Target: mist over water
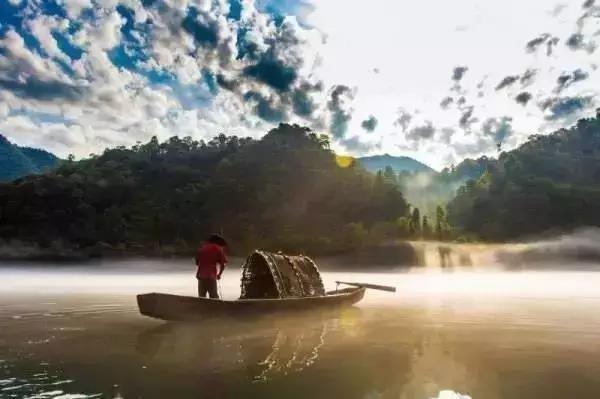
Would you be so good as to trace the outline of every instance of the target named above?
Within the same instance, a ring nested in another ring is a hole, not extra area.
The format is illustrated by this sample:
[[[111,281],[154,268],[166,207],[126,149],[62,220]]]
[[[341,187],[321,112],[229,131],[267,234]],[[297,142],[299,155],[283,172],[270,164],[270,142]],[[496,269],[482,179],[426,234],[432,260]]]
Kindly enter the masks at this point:
[[[0,398],[165,398],[219,397],[228,398],[398,398],[403,399],[600,398],[600,272],[592,254],[598,232],[587,230],[549,240],[511,245],[452,245],[436,243],[414,243],[420,253],[419,264],[412,267],[397,266],[384,271],[370,264],[344,272],[336,260],[318,259],[326,288],[334,289],[336,280],[367,282],[397,286],[396,294],[370,290],[357,307],[340,312],[263,317],[256,320],[213,320],[198,324],[169,324],[139,316],[134,294],[153,291],[195,296],[194,268],[190,260],[151,260],[103,261],[70,265],[2,262],[0,276]],[[224,298],[235,299],[240,293],[240,259],[233,260],[220,285]],[[361,271],[370,265],[375,272]]]

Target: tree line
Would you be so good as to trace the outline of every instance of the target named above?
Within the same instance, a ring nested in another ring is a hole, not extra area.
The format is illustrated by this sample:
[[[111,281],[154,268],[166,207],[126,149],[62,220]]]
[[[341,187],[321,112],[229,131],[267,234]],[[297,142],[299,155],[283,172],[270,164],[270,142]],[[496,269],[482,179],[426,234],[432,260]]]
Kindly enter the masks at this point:
[[[600,226],[600,114],[599,117],[579,120],[576,125],[568,129],[561,129],[549,135],[532,135],[525,144],[510,152],[503,152],[496,161],[488,163],[481,178],[471,180],[458,189],[456,196],[447,205],[449,222],[463,233],[489,241],[505,241],[561,232],[583,226]]]
[[[399,236],[399,227],[407,220],[413,221],[406,233],[415,234],[423,230],[422,221],[418,221],[398,186],[389,181],[381,174],[373,175],[354,163],[345,164],[330,150],[328,137],[296,125],[282,124],[258,140],[221,134],[208,142],[173,137],[162,143],[155,137],[146,143],[108,149],[100,155],[77,161],[70,159],[51,172],[0,184],[0,240],[6,242],[32,243],[42,248],[71,248],[88,253],[118,252],[129,253],[189,254],[208,233],[221,232],[229,238],[232,252],[242,254],[255,247],[268,249],[317,254],[349,251],[360,246]]]
[[[534,135],[523,146],[492,159],[468,160],[437,175],[434,181],[452,183],[471,175],[445,207],[439,203],[424,209],[410,206],[403,193],[411,189],[406,181],[414,176],[387,168],[375,174],[369,173],[356,163],[335,155],[330,149],[328,137],[296,125],[282,124],[258,140],[221,134],[207,142],[175,137],[161,143],[157,138],[133,146],[107,149],[102,154],[78,161],[71,158],[52,171],[0,184],[0,242],[30,244],[46,249],[69,248],[88,254],[118,253],[161,254],[189,254],[208,233],[219,232],[229,237],[232,253],[242,254],[254,248],[321,255],[347,252],[393,240],[453,240],[458,238],[503,241],[586,225],[600,226],[600,118],[580,120],[574,127],[545,136]]]

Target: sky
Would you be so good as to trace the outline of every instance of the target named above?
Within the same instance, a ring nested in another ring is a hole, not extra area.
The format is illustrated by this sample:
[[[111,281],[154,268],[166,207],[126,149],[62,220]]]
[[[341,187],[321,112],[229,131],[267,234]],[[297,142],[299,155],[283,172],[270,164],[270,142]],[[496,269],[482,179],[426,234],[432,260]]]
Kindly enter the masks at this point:
[[[156,135],[161,141],[175,135],[207,140],[221,133],[259,138],[280,122],[297,123],[330,136],[335,152],[357,156],[383,154],[411,156],[439,170],[467,158],[497,155],[499,150],[512,150],[533,134],[546,134],[575,123],[578,118],[594,116],[599,105],[600,64],[600,0],[503,0],[368,1],[287,0],[0,0],[0,132],[16,144],[44,148],[62,157],[73,154],[78,158],[100,153],[107,147],[135,144]]]

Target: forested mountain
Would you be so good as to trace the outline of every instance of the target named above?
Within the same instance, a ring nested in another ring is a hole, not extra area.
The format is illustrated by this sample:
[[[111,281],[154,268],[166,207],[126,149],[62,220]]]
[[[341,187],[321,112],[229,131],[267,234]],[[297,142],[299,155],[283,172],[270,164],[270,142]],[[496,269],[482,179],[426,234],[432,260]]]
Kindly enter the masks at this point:
[[[403,156],[398,157],[387,154],[379,155],[374,156],[357,158],[357,161],[366,169],[372,172],[383,171],[386,167],[390,166],[395,173],[405,172],[434,172],[434,170],[428,166],[412,158]]]
[[[566,229],[587,225],[600,226],[600,118],[580,120],[573,128],[560,130],[547,136],[533,135],[529,141],[514,151],[502,153],[496,163],[490,164],[482,177],[467,184],[458,190],[457,197],[448,204],[448,215],[451,223],[462,231],[475,234],[485,240],[509,240],[542,233],[555,229]]]
[[[283,124],[258,140],[220,135],[207,143],[174,137],[161,144],[154,138],[146,144],[108,149],[102,155],[76,162],[66,162],[52,173],[24,178],[11,183],[0,184],[0,238],[7,242],[35,243],[44,247],[63,246],[86,249],[102,247],[144,253],[189,253],[209,232],[222,232],[230,239],[233,252],[242,253],[253,247],[314,253],[343,251],[353,247],[374,234],[381,238],[399,218],[408,216],[409,208],[398,187],[352,163],[343,162],[330,151],[327,136],[318,136],[306,128]]]
[[[485,171],[489,162],[495,161],[485,157],[474,160],[468,158],[455,167],[447,168],[440,172],[436,171],[428,166],[409,157],[397,157],[386,154],[376,156],[357,158],[358,163],[368,170],[374,173],[385,171],[389,177],[391,172],[397,174],[397,179],[394,179],[397,183],[409,202],[430,217],[435,217],[437,213],[437,207],[440,205],[444,206],[455,196],[457,189],[469,180],[479,178]]]
[[[59,159],[51,153],[43,150],[26,147],[20,147],[9,142],[4,136],[0,134],[0,181],[8,181],[31,174],[40,173],[50,169],[58,165]]]
[[[259,140],[221,135],[206,143],[174,137],[163,143],[154,138],[145,144],[107,149],[103,154],[76,162],[69,160],[47,174],[27,176],[9,183],[0,183],[0,241],[7,243],[30,243],[45,248],[71,248],[88,253],[106,250],[127,253],[188,253],[210,232],[222,232],[231,240],[233,253],[244,253],[253,247],[316,254],[343,252],[391,238],[443,238],[464,234],[488,240],[505,241],[548,231],[587,225],[600,226],[600,119],[583,119],[570,129],[564,129],[547,136],[534,136],[518,149],[501,154],[498,160],[485,158],[469,160],[439,173],[396,173],[389,167],[374,174],[343,157],[338,157],[330,150],[327,136],[318,136],[305,127],[282,124]],[[422,209],[410,208],[401,191],[406,191],[411,199],[421,194],[431,199],[437,193],[439,202],[432,201]],[[459,193],[447,205],[448,220],[440,203],[443,198],[451,198],[455,185]],[[28,151],[13,151],[10,156],[26,165]],[[407,183],[424,177],[430,180],[421,191]],[[450,235],[447,220],[454,231]]]

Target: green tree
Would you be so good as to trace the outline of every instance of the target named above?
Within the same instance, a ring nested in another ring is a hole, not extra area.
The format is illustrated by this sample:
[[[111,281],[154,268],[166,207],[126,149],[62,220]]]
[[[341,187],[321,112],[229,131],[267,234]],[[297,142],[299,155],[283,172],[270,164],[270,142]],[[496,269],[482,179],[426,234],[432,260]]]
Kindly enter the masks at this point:
[[[411,215],[410,226],[410,232],[412,237],[415,238],[420,238],[421,236],[421,219],[420,212],[418,208],[414,208]]]
[[[160,143],[155,136],[145,143],[106,149],[100,156],[64,163],[48,174],[28,177],[8,184],[0,184],[0,239],[49,244],[54,238],[79,250],[107,245],[134,251],[183,251],[196,245],[209,233],[222,230],[232,244],[231,248],[239,254],[257,246],[267,249],[319,254],[343,250],[360,245],[364,242],[398,238],[396,220],[410,217],[408,205],[397,185],[386,181],[383,175],[374,176],[357,165],[341,165],[329,147],[328,140],[301,126],[282,124],[258,140],[221,134],[207,142],[175,137]]]
[[[436,209],[436,218],[435,231],[435,235],[438,240],[443,240],[447,238],[448,232],[448,225],[446,217],[444,210],[442,206],[438,205]]]
[[[433,230],[429,223],[428,217],[427,216],[423,216],[422,223],[422,237],[426,239],[431,239],[433,235]]]
[[[497,161],[487,164],[485,172],[478,178],[474,178],[459,189],[456,196],[447,206],[448,222],[462,235],[478,237],[485,240],[510,240],[523,236],[528,236],[561,229],[572,229],[578,226],[600,226],[600,118],[580,119],[576,125],[568,129],[562,129],[548,135],[532,135],[526,143],[515,150],[501,153]]]

